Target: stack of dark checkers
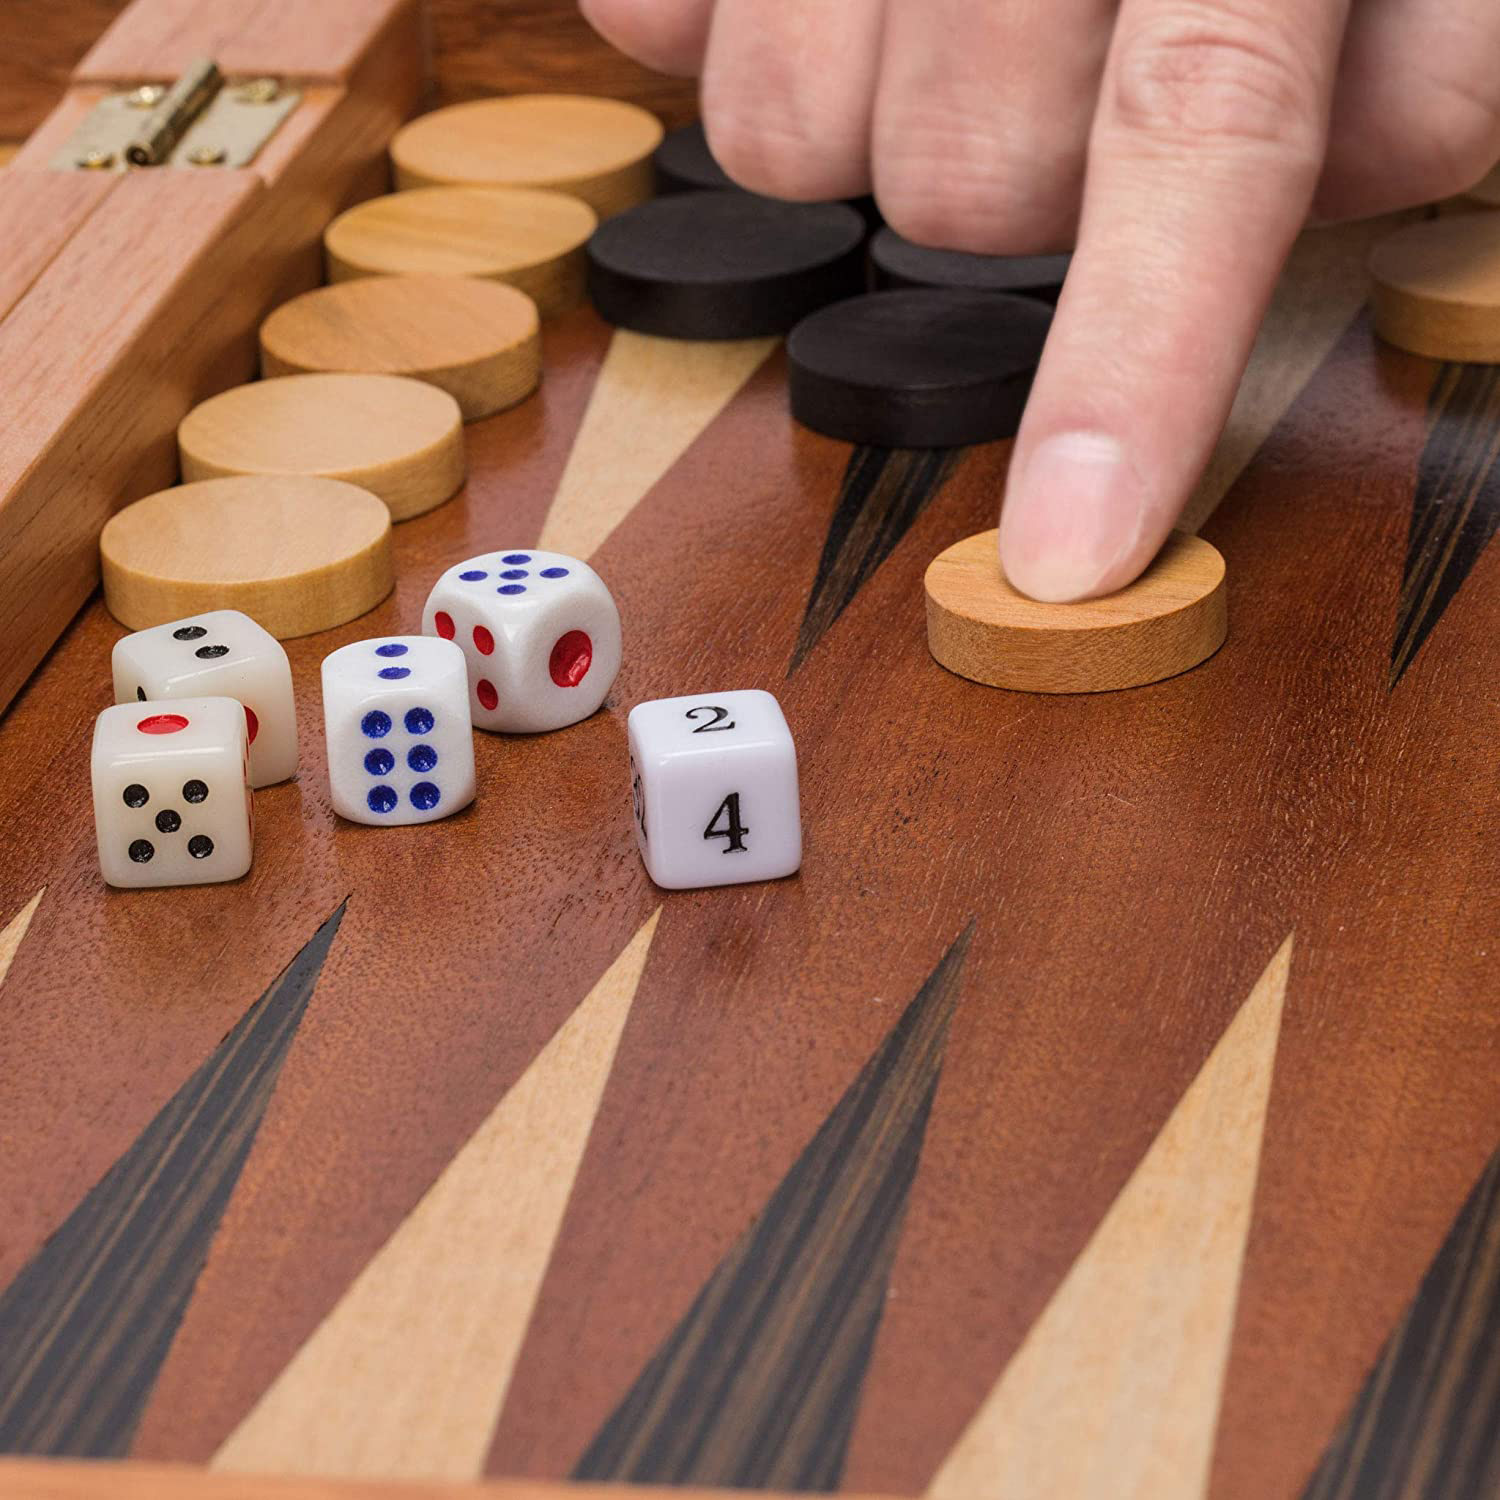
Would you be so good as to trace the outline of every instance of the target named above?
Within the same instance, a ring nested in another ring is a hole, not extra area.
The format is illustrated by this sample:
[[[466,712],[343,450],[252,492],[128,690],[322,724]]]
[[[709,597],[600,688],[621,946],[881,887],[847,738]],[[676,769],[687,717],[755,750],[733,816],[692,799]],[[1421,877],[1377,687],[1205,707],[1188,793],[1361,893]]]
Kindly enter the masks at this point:
[[[603,223],[588,243],[588,288],[597,310],[607,321],[634,331],[671,338],[698,340],[739,339],[786,333],[807,314],[835,300],[858,293],[863,283],[865,223],[853,209],[840,204],[793,204],[736,191],[678,193],[645,203]]]
[[[730,189],[672,192],[603,222],[588,243],[588,286],[596,308],[607,321],[635,332],[682,340],[727,340],[786,334],[792,415],[815,430],[843,440],[883,447],[927,448],[967,445],[1011,437],[1017,429],[1053,314],[1045,294],[1060,284],[1067,257],[1022,260],[925,251],[883,230],[884,271],[896,266],[925,284],[866,293],[865,223],[853,208],[840,204],[795,204]],[[721,174],[699,131],[669,136],[657,169],[668,182]],[[1015,288],[1043,296],[1011,295]]]
[[[874,285],[879,289],[911,287],[935,287],[990,291],[1030,296],[1055,304],[1071,261],[1068,253],[1034,256],[1007,256],[983,255],[924,247],[904,238],[888,227],[883,227],[871,239],[869,250]]]
[[[653,155],[657,191],[662,194],[704,190],[741,190],[721,167],[710,150],[702,123],[696,121],[667,134]],[[873,198],[868,196],[847,201],[859,213],[872,231],[883,222]]]

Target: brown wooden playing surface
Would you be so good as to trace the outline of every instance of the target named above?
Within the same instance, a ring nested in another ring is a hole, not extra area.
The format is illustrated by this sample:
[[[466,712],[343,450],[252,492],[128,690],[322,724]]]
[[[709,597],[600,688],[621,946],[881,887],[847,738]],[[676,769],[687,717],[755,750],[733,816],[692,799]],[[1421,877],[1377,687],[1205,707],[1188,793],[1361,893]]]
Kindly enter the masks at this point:
[[[588,1479],[939,1496],[1390,1497],[1492,1494],[1500,1480],[1493,1349],[1500,1326],[1499,918],[1500,372],[1427,361],[1377,343],[1358,305],[1368,230],[1336,230],[1304,242],[1193,518],[1229,565],[1230,639],[1197,671],[1130,693],[1039,698],[983,688],[942,671],[926,653],[921,577],[939,550],[992,524],[1011,445],[947,454],[855,450],[790,424],[781,346],[674,346],[610,331],[585,308],[546,325],[539,396],[466,430],[470,478],[457,499],[394,529],[397,589],[372,615],[288,646],[299,690],[302,773],[257,795],[257,864],[237,885],[111,893],[95,865],[85,757],[120,627],[93,601],[0,723],[0,1451],[339,1477]],[[617,597],[627,658],[605,711],[542,738],[478,736],[478,802],[453,820],[392,832],[339,825],[328,806],[317,664],[345,641],[415,627],[431,579],[469,553],[539,545],[589,556]],[[807,853],[800,876],[776,884],[666,895],[649,885],[632,840],[623,719],[640,699],[735,686],[775,691],[798,739]]]

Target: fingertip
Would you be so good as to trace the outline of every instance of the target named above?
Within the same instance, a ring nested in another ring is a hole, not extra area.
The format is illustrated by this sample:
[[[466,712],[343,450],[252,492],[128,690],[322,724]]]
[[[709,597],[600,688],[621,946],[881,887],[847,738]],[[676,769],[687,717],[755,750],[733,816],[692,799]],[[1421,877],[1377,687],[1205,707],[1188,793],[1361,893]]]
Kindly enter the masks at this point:
[[[1072,431],[1045,437],[1013,469],[1001,518],[999,541],[1001,569],[1014,588],[1040,602],[1073,602],[1112,592],[1132,580],[1149,560],[1148,507],[1139,474],[1123,442],[1106,432]]]

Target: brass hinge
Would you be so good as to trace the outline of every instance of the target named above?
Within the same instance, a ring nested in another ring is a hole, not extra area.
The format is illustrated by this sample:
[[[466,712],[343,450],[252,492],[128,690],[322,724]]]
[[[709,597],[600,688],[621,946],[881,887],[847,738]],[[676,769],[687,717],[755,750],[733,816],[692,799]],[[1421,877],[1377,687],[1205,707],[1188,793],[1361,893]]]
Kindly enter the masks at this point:
[[[104,96],[81,122],[68,143],[55,154],[49,166],[57,170],[121,171],[158,166],[181,167],[243,166],[249,163],[301,99],[300,91],[270,77],[227,82],[212,59],[202,59],[192,64],[172,85],[144,84]]]

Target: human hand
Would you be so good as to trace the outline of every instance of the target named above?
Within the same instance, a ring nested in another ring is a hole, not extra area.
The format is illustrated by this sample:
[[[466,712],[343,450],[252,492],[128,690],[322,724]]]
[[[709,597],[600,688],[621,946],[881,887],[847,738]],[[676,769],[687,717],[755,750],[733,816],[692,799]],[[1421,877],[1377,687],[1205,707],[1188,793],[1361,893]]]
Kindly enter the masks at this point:
[[[1500,4],[1493,0],[795,0],[581,0],[585,14],[606,37],[647,64],[672,73],[701,74],[703,119],[715,157],[746,188],[794,200],[848,197],[872,191],[895,230],[918,242],[984,253],[1025,254],[1078,246],[1014,452],[1000,531],[1001,562],[1014,585],[1040,600],[1072,600],[1114,591],[1144,570],[1188,499],[1223,426],[1278,272],[1305,218],[1353,218],[1441,198],[1475,183],[1500,157]]]

